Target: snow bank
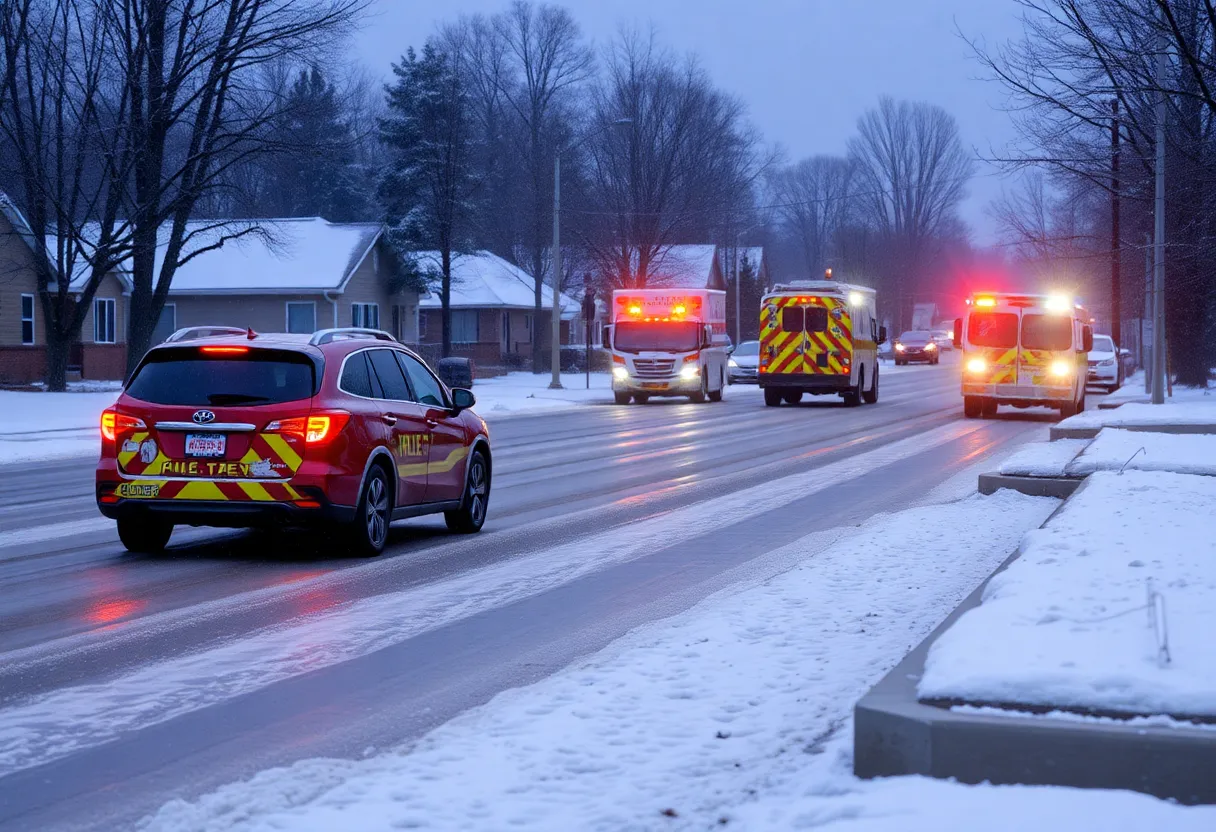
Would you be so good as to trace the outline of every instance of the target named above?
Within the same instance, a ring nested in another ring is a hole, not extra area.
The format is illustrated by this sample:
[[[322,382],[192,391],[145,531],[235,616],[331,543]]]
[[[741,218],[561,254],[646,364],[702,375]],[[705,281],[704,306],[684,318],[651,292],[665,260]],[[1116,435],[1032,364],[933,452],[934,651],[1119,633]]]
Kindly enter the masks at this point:
[[[1108,428],[1103,430],[1067,468],[1069,476],[1084,476],[1100,471],[1117,471],[1125,465],[1127,470],[1154,471],[1168,471],[1176,473],[1216,476],[1216,435],[1205,434],[1181,435],[1112,429]]]
[[[1027,444],[1015,451],[999,468],[999,472],[1004,475],[1044,477],[1060,477],[1065,475],[1065,467],[1092,441],[1087,439],[1071,439]]]
[[[989,583],[981,606],[966,613],[932,647],[918,691],[922,697],[1132,713],[1216,716],[1216,653],[1210,643],[1216,629],[1216,536],[1212,532],[1212,514],[1216,499],[1216,479],[1171,473],[1129,471],[1123,475],[1096,472],[1046,528],[1028,534],[1021,557]],[[1158,663],[1157,641],[1145,609],[1149,579],[1165,600],[1172,663],[1164,667]]]
[[[1139,371],[1126,380],[1123,386],[1117,390],[1103,397],[1102,402],[1107,403],[1148,402],[1150,397],[1144,390],[1144,371]],[[1170,397],[1167,390],[1166,403],[1178,403],[1195,401],[1206,402],[1212,402],[1216,397],[1216,388],[1203,388],[1175,386],[1173,391],[1174,395]]]
[[[1057,428],[1083,428],[1132,426],[1139,427],[1176,424],[1183,425],[1216,425],[1216,395],[1207,401],[1202,400],[1156,405],[1141,403],[1130,403],[1114,409],[1091,409],[1059,422]]]
[[[0,391],[0,464],[16,462],[98,454],[99,449],[98,426],[101,412],[117,399],[118,388],[99,392],[38,392]]]
[[[821,534],[796,542],[750,566],[751,582],[710,597],[682,615],[642,627],[598,654],[530,687],[508,692],[440,727],[409,748],[358,761],[317,759],[263,773],[189,803],[175,800],[146,822],[146,830],[508,829],[597,830],[710,828],[739,811],[787,811],[792,799],[806,793],[806,771],[835,740],[847,741],[851,704],[906,653],[1012,549],[1025,530],[1039,524],[1058,502],[1007,492],[880,517],[825,548]],[[883,789],[848,778],[843,778],[871,813],[885,813]],[[729,828],[791,828],[757,822]],[[979,814],[972,813],[969,828],[986,828]]]

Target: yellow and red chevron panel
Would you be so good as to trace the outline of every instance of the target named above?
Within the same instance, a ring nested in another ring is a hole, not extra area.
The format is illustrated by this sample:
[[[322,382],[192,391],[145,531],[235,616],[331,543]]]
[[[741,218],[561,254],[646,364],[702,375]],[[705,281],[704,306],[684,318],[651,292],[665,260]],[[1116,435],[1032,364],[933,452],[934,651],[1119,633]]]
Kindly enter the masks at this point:
[[[1037,350],[1021,349],[1019,359],[1020,367],[1026,370],[1030,373],[1033,385],[1042,385],[1059,384],[1059,380],[1051,377],[1049,370],[1052,363],[1058,358],[1070,358],[1066,353],[1059,353],[1049,350]]]
[[[989,348],[980,350],[980,355],[988,365],[988,374],[987,383],[998,384],[1016,384],[1018,372],[1018,347],[1006,348]]]
[[[846,305],[837,299],[828,297],[788,295],[766,299],[761,309],[760,352],[760,372],[770,374],[846,374],[850,372],[852,355],[851,318]],[[788,332],[781,328],[782,310],[791,306],[826,309],[828,321],[827,330],[820,332]],[[825,366],[820,366],[819,355],[827,355]]]
[[[118,489],[119,496],[134,498],[213,500],[288,501],[298,499],[300,494],[284,482],[273,480],[290,480],[302,463],[298,437],[271,433],[249,434],[249,447],[239,461],[207,459],[171,459],[148,431],[138,431],[123,439],[118,452],[119,467],[125,474],[144,479],[125,482]]]
[[[218,481],[199,479],[175,479],[171,480],[136,480],[120,482],[114,491],[117,496],[128,499],[153,499],[166,500],[287,502],[301,499],[303,495],[286,483],[250,481]]]

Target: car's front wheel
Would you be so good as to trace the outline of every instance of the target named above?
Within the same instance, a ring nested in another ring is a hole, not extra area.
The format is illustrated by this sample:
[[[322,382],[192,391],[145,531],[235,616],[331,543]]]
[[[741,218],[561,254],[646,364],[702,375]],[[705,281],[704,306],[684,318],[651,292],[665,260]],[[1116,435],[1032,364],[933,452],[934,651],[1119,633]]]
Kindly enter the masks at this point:
[[[450,531],[465,534],[471,534],[480,531],[485,522],[490,491],[490,469],[484,454],[478,450],[473,452],[469,465],[466,481],[466,485],[460,508],[445,513],[445,521]]]
[[[139,554],[157,554],[164,551],[173,531],[173,524],[151,518],[134,518],[128,517],[117,519],[117,528],[120,540],[128,551]]]
[[[393,505],[390,493],[390,480],[381,465],[375,464],[369,470],[357,508],[355,520],[350,524],[348,531],[349,545],[354,553],[363,556],[375,556],[380,554],[386,546]]]

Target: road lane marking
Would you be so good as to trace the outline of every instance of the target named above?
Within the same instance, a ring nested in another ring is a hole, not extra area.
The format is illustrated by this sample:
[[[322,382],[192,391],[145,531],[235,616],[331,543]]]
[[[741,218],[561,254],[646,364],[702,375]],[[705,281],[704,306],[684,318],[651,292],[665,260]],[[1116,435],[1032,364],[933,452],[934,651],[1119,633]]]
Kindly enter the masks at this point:
[[[539,594],[616,565],[652,555],[674,540],[690,539],[789,504],[965,436],[985,426],[983,422],[959,422],[820,467],[660,513],[652,517],[418,587],[362,598],[318,615],[302,616],[194,653],[145,664],[117,678],[55,690],[18,702],[0,711],[0,776],[59,758],[118,736],[241,696],[296,675],[354,659],[437,628]],[[255,590],[202,605],[211,616],[249,605],[253,596],[326,593],[360,570],[392,571],[392,561],[355,567],[293,584],[286,594],[282,588]],[[134,632],[162,631],[167,624],[197,617],[188,610],[150,615],[126,625]],[[593,509],[560,518],[563,523],[577,524],[579,518],[603,514]],[[26,649],[8,654],[3,664],[17,664],[11,660]]]

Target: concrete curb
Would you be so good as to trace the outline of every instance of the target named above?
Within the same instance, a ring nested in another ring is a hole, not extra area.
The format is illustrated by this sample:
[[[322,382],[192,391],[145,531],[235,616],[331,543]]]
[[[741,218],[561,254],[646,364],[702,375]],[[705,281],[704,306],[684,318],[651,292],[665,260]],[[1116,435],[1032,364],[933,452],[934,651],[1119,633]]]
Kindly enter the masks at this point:
[[[1083,482],[1084,478],[1050,477],[1038,477],[1011,475],[1005,475],[993,472],[978,475],[978,492],[985,495],[990,495],[1001,489],[1011,489],[1030,496],[1044,496],[1060,498],[1066,498],[1072,495]]]
[[[960,712],[920,702],[916,690],[931,646],[962,614],[979,605],[989,581],[1022,554],[1019,548],[987,580],[956,607],[946,619],[858,702],[854,710],[854,774],[863,778],[916,774],[940,778],[955,778],[963,783],[1025,784],[1134,790],[1187,804],[1216,803],[1216,731],[1197,728],[1129,725],[1038,717],[1020,713],[990,715]]]
[[[1050,440],[1054,441],[1062,439],[1093,439],[1105,427],[1138,432],[1151,432],[1181,435],[1208,434],[1216,434],[1216,423],[1198,424],[1159,424],[1155,425],[1119,424],[1090,427],[1069,427],[1051,426],[1050,431]]]

